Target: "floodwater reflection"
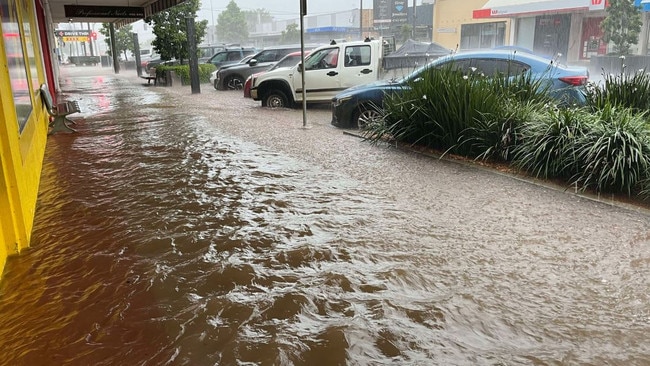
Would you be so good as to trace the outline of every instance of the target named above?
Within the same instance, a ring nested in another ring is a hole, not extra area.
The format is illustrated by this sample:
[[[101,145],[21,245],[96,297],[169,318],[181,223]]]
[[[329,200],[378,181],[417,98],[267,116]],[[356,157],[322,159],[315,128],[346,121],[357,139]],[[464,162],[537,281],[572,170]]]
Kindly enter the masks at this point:
[[[374,184],[366,176],[328,168],[240,138],[224,131],[216,120],[174,105],[170,95],[117,78],[104,77],[102,93],[92,94],[92,80],[75,80],[76,94],[108,100],[113,112],[88,112],[78,134],[54,136],[48,145],[32,249],[10,261],[2,287],[0,338],[8,351],[0,353],[1,364],[186,365],[348,365],[581,364],[642,365],[650,362],[647,335],[650,328],[650,253],[647,217],[465,168],[429,161],[436,169],[417,171],[413,156],[381,156],[404,170],[384,173]]]

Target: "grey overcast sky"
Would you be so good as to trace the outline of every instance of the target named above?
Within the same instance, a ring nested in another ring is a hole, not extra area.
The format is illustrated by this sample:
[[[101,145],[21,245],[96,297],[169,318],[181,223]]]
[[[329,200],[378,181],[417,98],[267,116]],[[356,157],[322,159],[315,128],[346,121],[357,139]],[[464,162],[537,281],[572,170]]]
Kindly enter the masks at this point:
[[[278,19],[299,18],[300,0],[235,0],[240,9],[244,10],[265,9],[269,11],[271,15]],[[308,15],[328,13],[353,9],[358,9],[362,3],[364,9],[372,8],[373,0],[307,0],[307,7]],[[202,0],[202,6],[198,16],[211,22],[213,14],[216,23],[219,13],[225,10],[230,0]]]

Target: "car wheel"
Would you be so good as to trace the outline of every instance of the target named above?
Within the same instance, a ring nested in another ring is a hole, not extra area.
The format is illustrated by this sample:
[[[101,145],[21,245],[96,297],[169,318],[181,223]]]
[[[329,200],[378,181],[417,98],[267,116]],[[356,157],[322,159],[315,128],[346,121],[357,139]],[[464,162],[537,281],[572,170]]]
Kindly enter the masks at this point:
[[[353,122],[356,122],[356,126],[360,129],[364,129],[375,124],[383,122],[383,114],[379,107],[374,105],[360,105],[354,117]]]
[[[218,83],[216,79],[213,84],[215,89],[218,90],[219,90],[218,87]]]
[[[271,108],[284,108],[288,107],[288,99],[285,94],[281,91],[277,90],[272,90],[265,95],[262,102],[263,106]]]
[[[232,77],[228,77],[225,81],[225,84],[228,90],[239,90],[243,89],[244,80],[241,77],[237,76],[230,76]]]

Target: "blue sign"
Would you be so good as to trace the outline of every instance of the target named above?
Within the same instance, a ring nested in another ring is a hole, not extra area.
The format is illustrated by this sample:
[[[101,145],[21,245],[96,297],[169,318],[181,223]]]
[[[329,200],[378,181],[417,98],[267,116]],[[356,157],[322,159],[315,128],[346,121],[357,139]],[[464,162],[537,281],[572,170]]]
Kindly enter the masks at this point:
[[[640,7],[643,12],[650,12],[650,1],[646,0],[635,0],[635,6]]]
[[[352,29],[353,28],[343,27],[327,26],[329,27],[325,27],[311,28],[306,29],[306,33],[318,33],[331,32],[335,32],[346,33]]]

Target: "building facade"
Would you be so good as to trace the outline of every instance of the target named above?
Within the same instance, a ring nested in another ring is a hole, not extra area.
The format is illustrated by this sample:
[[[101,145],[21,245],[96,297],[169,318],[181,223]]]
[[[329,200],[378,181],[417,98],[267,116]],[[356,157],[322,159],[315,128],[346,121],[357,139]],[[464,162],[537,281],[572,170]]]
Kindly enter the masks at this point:
[[[570,63],[588,63],[593,56],[605,55],[610,51],[610,47],[604,39],[604,35],[600,25],[607,15],[606,10],[607,0],[523,0],[519,1],[507,0],[489,0],[481,7],[476,9],[473,14],[474,19],[509,19],[512,23],[512,33],[511,44],[531,49],[536,53],[552,57],[557,57]],[[639,6],[644,13],[644,23],[642,35],[634,53],[647,54],[648,30],[650,26],[647,13],[650,9],[650,0],[635,0],[635,5]]]
[[[38,193],[49,128],[50,116],[44,104],[40,89],[43,84],[56,102],[58,83],[58,62],[57,45],[54,33],[54,24],[71,20],[67,7],[75,14],[82,14],[85,16],[74,20],[81,22],[111,22],[116,25],[132,23],[136,17],[140,19],[175,5],[184,0],[117,0],[97,11],[96,3],[86,4],[81,0],[72,5],[67,0],[0,0],[0,119],[0,275],[9,255],[17,254],[30,245],[31,234],[36,210]],[[117,14],[126,14],[133,9],[137,10],[135,16],[129,14],[128,18],[115,18]]]
[[[460,2],[453,0],[436,0],[433,12],[434,17],[433,24],[433,41],[447,48],[460,51],[473,49],[492,48],[509,44],[511,32],[511,20],[506,18],[477,18],[473,16],[473,10],[485,6],[486,0],[469,0]]]
[[[306,15],[303,19],[305,30],[304,37],[306,43],[315,44],[327,43],[333,39],[358,40],[366,38],[393,37],[400,41],[409,38],[426,41],[430,41],[433,25],[433,4],[417,5],[414,12],[413,7],[404,7],[397,18],[393,19],[387,15],[382,19],[377,19],[378,9],[352,9],[346,11],[315,15]],[[291,24],[300,24],[300,18],[275,21],[256,25],[255,31],[250,33],[250,38],[257,47],[263,47],[267,45],[275,45],[281,43],[282,33]]]
[[[46,83],[50,86],[50,91],[54,94],[54,73],[46,74],[45,63],[51,63],[47,34],[44,29],[45,13],[39,2],[28,0],[0,0],[0,9],[2,38],[0,42],[0,116],[0,160],[1,166],[0,187],[0,264],[1,271],[8,255],[16,254],[29,245],[47,136],[49,116],[40,99],[39,88],[41,84]]]

